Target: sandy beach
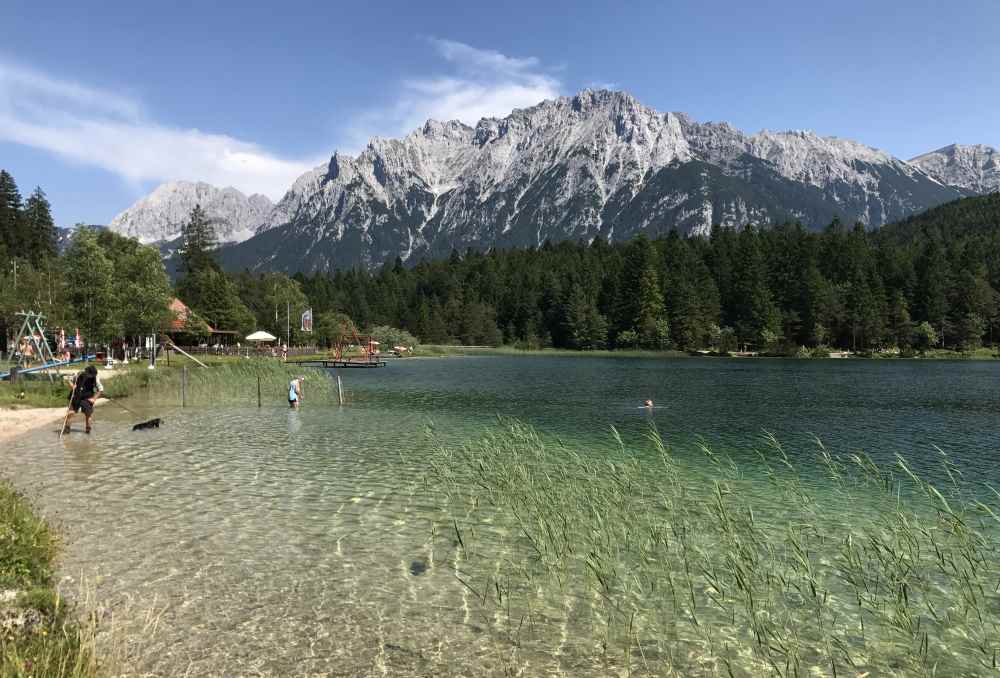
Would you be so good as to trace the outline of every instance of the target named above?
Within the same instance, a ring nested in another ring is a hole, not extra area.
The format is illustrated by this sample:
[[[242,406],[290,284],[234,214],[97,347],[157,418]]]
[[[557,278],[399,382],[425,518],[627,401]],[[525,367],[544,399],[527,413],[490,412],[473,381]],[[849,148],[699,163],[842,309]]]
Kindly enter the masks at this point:
[[[0,409],[0,444],[6,443],[14,438],[40,426],[58,421],[65,416],[66,411],[64,407],[53,408]]]

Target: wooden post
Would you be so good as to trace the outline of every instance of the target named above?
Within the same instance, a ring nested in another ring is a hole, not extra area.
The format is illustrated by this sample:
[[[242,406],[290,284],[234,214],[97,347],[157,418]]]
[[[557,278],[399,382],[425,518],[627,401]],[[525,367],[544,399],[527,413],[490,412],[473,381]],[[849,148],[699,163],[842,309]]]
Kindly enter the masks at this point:
[[[344,403],[344,398],[343,394],[342,383],[340,375],[338,373],[337,378],[338,388],[339,400],[341,407]]]
[[[181,387],[182,407],[186,407],[186,396],[187,374],[187,366],[182,367],[181,380]]]
[[[261,378],[259,375],[257,378],[257,391],[258,405],[259,409],[262,405],[261,394]]]

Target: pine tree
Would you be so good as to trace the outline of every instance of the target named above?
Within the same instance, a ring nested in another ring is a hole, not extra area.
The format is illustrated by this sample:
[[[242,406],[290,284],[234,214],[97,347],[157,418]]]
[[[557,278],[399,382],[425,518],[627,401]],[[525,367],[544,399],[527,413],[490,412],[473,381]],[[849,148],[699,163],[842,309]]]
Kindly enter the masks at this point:
[[[771,295],[767,281],[767,273],[758,233],[749,225],[740,233],[736,260],[733,271],[731,302],[734,325],[740,341],[760,345],[767,343],[767,339],[776,335],[780,329],[780,317]]]
[[[14,178],[5,170],[0,170],[0,248],[4,249],[8,256],[25,258],[24,251],[27,245],[24,239],[23,216],[23,208],[22,199]]]
[[[212,255],[217,246],[217,239],[214,227],[199,204],[195,205],[190,214],[188,222],[182,228],[183,249],[181,254],[182,270],[186,272],[193,272],[208,267],[217,267]]]
[[[888,333],[895,346],[901,349],[908,349],[912,344],[914,327],[904,294],[897,290],[893,295],[888,307]]]
[[[563,306],[564,310],[563,329],[562,334],[567,338],[566,347],[581,350],[592,348],[597,339],[594,335],[595,331],[599,330],[595,316],[599,315],[594,307],[588,301],[581,285],[571,285],[566,302]]]
[[[618,333],[633,332],[639,337],[639,342],[651,346],[655,345],[659,341],[657,323],[664,317],[664,302],[657,272],[657,264],[658,258],[652,244],[643,235],[628,244],[624,264],[621,270],[616,307],[616,329]]]
[[[944,250],[936,240],[931,239],[923,248],[916,262],[917,284],[915,295],[916,301],[917,319],[928,322],[935,326],[940,340],[944,343],[947,327],[948,299],[951,285],[949,269]]]
[[[50,205],[41,187],[36,187],[26,202],[23,213],[23,217],[26,236],[27,257],[35,267],[39,267],[47,260],[56,256],[56,228],[51,213]]]
[[[640,339],[643,345],[648,348],[661,349],[666,348],[669,340],[668,325],[664,317],[664,302],[654,264],[650,262],[640,277],[638,293],[639,316],[635,326],[640,335]]]

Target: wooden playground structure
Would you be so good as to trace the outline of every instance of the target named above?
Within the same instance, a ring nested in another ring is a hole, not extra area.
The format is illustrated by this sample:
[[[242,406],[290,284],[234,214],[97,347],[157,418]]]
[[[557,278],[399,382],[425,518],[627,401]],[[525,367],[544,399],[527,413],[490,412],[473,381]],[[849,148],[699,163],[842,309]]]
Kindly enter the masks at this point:
[[[82,355],[66,360],[56,358],[45,336],[44,315],[33,311],[22,311],[14,314],[23,319],[20,329],[13,344],[17,358],[7,371],[0,373],[0,381],[13,379],[20,375],[42,372],[52,381],[60,377],[57,372],[58,368],[95,359],[95,355]],[[41,361],[40,365],[34,365],[35,361]]]
[[[319,359],[291,361],[297,364],[307,366],[316,366],[328,368],[373,368],[386,366],[387,362],[379,357],[379,343],[370,336],[362,337],[358,335],[355,327],[351,326],[342,328],[337,341],[330,349],[332,357]],[[353,347],[358,347],[361,351],[361,357],[345,357],[346,352]]]

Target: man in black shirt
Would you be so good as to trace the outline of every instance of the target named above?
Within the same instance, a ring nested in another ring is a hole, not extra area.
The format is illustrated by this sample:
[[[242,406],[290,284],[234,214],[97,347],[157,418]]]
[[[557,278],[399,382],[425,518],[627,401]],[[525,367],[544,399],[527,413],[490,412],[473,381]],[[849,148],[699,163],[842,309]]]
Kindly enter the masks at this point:
[[[103,386],[100,381],[96,367],[88,366],[76,376],[72,384],[72,395],[69,410],[64,427],[64,433],[69,431],[71,418],[74,414],[82,410],[84,414],[86,425],[86,433],[90,433],[92,429],[92,416],[95,403],[103,392]]]

